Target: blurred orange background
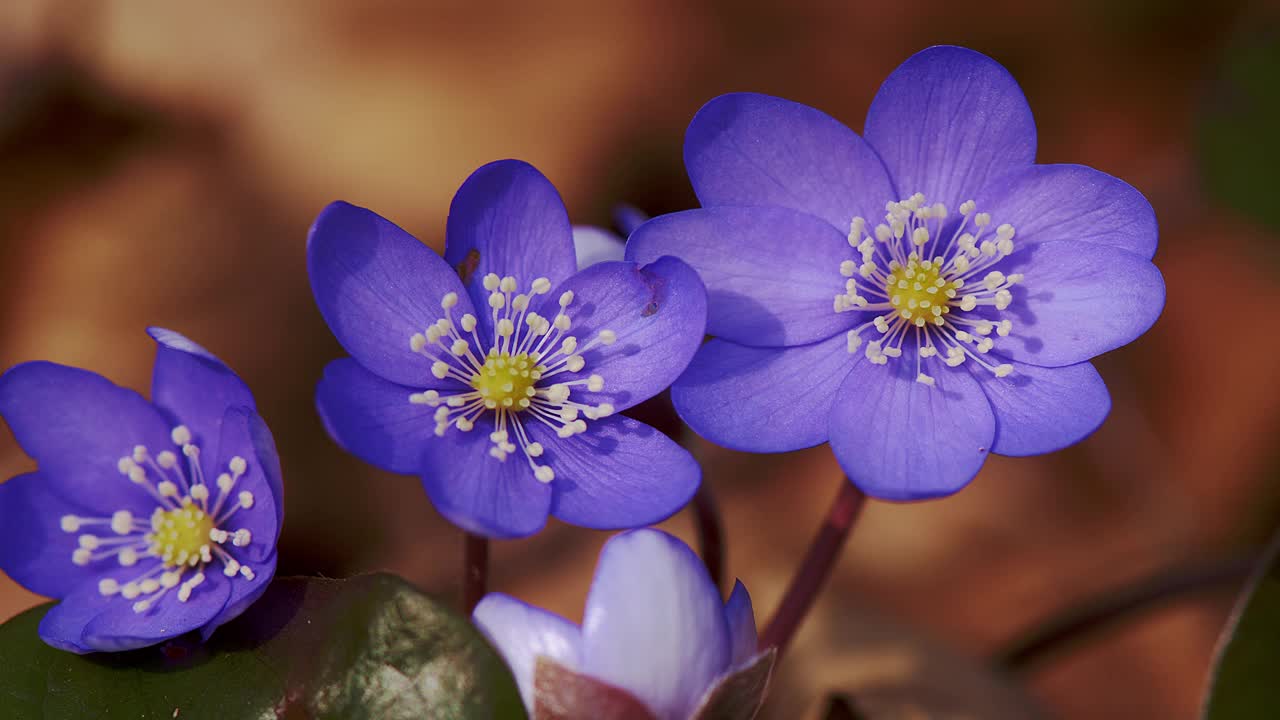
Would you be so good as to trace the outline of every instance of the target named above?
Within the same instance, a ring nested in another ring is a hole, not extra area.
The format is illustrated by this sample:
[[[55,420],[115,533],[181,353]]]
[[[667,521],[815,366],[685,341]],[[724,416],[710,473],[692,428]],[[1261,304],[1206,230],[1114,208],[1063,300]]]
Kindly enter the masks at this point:
[[[1103,429],[1076,448],[1047,457],[991,460],[970,488],[945,501],[911,505],[871,504],[783,672],[768,717],[795,717],[827,687],[843,691],[910,672],[893,653],[867,644],[855,663],[831,648],[843,628],[891,617],[967,657],[990,654],[1034,621],[1089,595],[1177,563],[1223,556],[1259,544],[1280,516],[1276,436],[1280,410],[1279,340],[1270,311],[1280,300],[1274,235],[1208,196],[1200,179],[1195,133],[1228,45],[1276,23],[1274,6],[1184,1],[963,3],[923,0],[884,3],[627,0],[584,2],[228,2],[9,0],[0,6],[0,367],[40,358],[85,367],[146,392],[153,352],[145,325],[178,329],[220,355],[247,380],[277,438],[287,478],[281,573],[345,575],[380,569],[396,572],[441,597],[457,597],[462,536],[433,511],[416,479],[381,473],[338,450],[313,413],[312,392],[326,362],[343,354],[313,305],[303,260],[307,227],[326,202],[341,198],[374,209],[440,250],[450,196],[474,167],[505,156],[529,160],[557,183],[576,222],[607,225],[610,206],[624,200],[655,214],[695,205],[680,161],[683,130],[701,103],[723,92],[753,89],[817,106],[857,130],[880,80],[913,52],[936,43],[964,44],[994,56],[1020,80],[1039,124],[1039,162],[1080,162],[1119,176],[1145,192],[1163,228],[1156,261],[1169,285],[1165,315],[1141,341],[1098,360],[1115,406]],[[1050,716],[1068,718],[1193,718],[1232,592],[1227,588],[1146,616],[1030,673],[1028,691]],[[698,444],[695,448],[725,514],[729,570],[751,588],[760,622],[767,618],[841,477],[827,448],[760,458]],[[603,534],[553,523],[539,537],[495,545],[491,586],[578,619]],[[0,576],[0,619],[41,601]],[[0,479],[33,467],[7,433],[0,433]],[[687,511],[666,523],[692,541]]]

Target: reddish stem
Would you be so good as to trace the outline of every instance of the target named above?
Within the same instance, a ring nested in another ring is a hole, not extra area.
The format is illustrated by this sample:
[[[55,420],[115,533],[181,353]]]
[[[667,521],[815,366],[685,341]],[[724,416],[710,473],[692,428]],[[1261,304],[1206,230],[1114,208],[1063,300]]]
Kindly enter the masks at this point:
[[[842,479],[840,489],[827,513],[826,517],[787,589],[778,608],[759,638],[759,648],[776,647],[781,655],[808,613],[831,571],[865,503],[866,496],[846,479]]]
[[[704,481],[697,492],[692,503],[696,531],[698,536],[700,553],[708,572],[717,588],[724,589],[724,554],[723,529],[718,507],[709,485]]]
[[[489,542],[487,538],[469,533],[464,534],[464,551],[463,606],[464,613],[469,616],[486,593],[487,589]]]

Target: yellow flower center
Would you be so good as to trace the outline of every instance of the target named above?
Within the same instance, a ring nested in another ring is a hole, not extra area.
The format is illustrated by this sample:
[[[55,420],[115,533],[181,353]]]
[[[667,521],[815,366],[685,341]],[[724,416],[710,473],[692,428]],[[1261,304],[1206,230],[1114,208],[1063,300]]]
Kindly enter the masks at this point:
[[[525,353],[514,355],[495,349],[489,352],[482,367],[473,376],[470,384],[490,408],[500,407],[518,410],[528,408],[536,392],[535,385],[546,369],[537,363],[538,357]]]
[[[885,293],[898,316],[918,326],[923,326],[927,321],[940,326],[945,323],[943,316],[950,312],[950,305],[957,292],[965,283],[961,280],[948,280],[942,273],[943,262],[940,257],[934,260],[919,260],[916,254],[912,252],[905,267],[896,261],[891,263],[890,272],[885,281]]]
[[[181,507],[169,510],[157,510],[152,520],[153,533],[150,539],[153,553],[161,558],[166,566],[195,565],[201,562],[202,555],[209,554],[210,531],[215,529],[214,518],[187,498]]]

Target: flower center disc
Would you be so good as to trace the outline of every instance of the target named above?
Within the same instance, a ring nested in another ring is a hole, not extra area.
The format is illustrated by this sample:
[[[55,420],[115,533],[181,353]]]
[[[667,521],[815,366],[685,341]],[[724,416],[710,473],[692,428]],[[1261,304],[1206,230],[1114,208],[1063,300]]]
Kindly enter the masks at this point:
[[[938,325],[944,324],[943,316],[950,312],[950,302],[959,288],[963,286],[963,281],[949,281],[941,276],[942,258],[920,261],[913,252],[905,267],[895,261],[890,266],[891,272],[885,280],[885,290],[890,302],[900,317],[922,327],[927,321]]]
[[[152,540],[152,546],[158,556],[162,558],[166,566],[172,567],[197,561],[206,553],[210,540],[210,533],[215,527],[213,518],[188,500],[179,508],[166,511],[157,510],[153,517],[154,534]]]
[[[506,352],[499,352],[495,349],[488,354],[482,367],[471,380],[471,385],[486,402],[487,407],[499,407],[522,409],[529,407],[532,398],[536,393],[535,385],[542,375],[543,369],[530,354],[522,353],[513,356]]]

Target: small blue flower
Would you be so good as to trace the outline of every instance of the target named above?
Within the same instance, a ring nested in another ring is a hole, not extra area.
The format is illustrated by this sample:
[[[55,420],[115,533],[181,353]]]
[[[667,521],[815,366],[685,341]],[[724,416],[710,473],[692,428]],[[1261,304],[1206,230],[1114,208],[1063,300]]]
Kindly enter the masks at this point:
[[[700,559],[683,542],[659,530],[643,529],[623,533],[609,540],[602,550],[587,598],[582,628],[557,615],[499,593],[490,593],[477,605],[472,619],[508,661],[531,715],[535,704],[535,666],[542,656],[570,670],[629,692],[662,720],[684,720],[692,716],[719,682],[757,658],[757,634],[750,597],[740,581],[725,604]]]
[[[760,94],[725,95],[709,102],[694,118],[686,135],[685,163],[703,209],[655,218],[632,234],[626,257],[638,261],[662,255],[677,255],[697,268],[709,292],[708,332],[718,337],[704,346],[671,391],[677,411],[697,433],[728,447],[761,453],[793,450],[829,441],[846,475],[865,492],[886,499],[907,500],[949,495],[970,482],[990,452],[1018,456],[1049,452],[1079,441],[1099,426],[1111,407],[1107,389],[1088,359],[1134,340],[1153,324],[1164,304],[1164,282],[1152,262],[1158,232],[1152,208],[1139,192],[1114,177],[1080,165],[1034,165],[1036,134],[1030,109],[1013,77],[993,59],[960,47],[936,47],[917,53],[888,77],[870,107],[862,137],[816,109]]]
[[[694,270],[675,258],[657,258],[650,264],[603,262],[577,272],[571,227],[563,203],[551,183],[529,164],[508,159],[481,167],[461,186],[450,208],[444,259],[378,214],[343,203],[330,204],[314,223],[308,243],[309,272],[317,304],[336,337],[352,357],[330,363],[317,389],[317,407],[332,437],[347,450],[384,470],[419,475],[436,509],[463,529],[494,537],[519,537],[538,532],[550,514],[575,525],[612,529],[655,523],[679,510],[695,493],[701,472],[689,453],[651,427],[616,414],[662,391],[684,369],[704,336],[706,293]]]
[[[126,650],[147,646],[199,629],[205,640],[218,627],[239,615],[264,592],[276,568],[276,546],[282,519],[282,480],[275,445],[246,385],[216,357],[178,333],[153,327],[149,332],[158,344],[150,401],[89,371],[45,362],[30,362],[12,368],[0,378],[0,411],[21,446],[39,464],[36,472],[15,477],[0,486],[0,526],[5,530],[0,546],[0,568],[30,591],[62,600],[44,616],[38,631],[47,644],[77,653]]]

